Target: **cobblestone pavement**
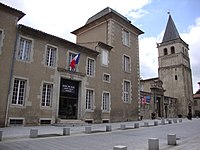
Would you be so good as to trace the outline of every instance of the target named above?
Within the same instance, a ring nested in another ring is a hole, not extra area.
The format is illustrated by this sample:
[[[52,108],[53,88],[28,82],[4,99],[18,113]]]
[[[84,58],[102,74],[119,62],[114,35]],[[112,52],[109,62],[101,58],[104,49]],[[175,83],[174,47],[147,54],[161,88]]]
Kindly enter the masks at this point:
[[[97,124],[91,125],[93,133],[88,134],[84,133],[85,129],[85,126],[74,127],[70,127],[71,132],[71,136],[61,136],[63,127],[47,126],[25,127],[16,127],[0,128],[0,131],[3,131],[3,138],[0,142],[0,150],[113,150],[113,147],[117,145],[123,145],[127,146],[128,150],[148,150],[148,138],[159,138],[159,145],[160,149],[165,150],[169,149],[172,150],[200,150],[200,119],[195,119],[191,120],[183,119],[183,122],[174,123],[170,124],[160,125],[161,120],[157,120],[160,124],[157,126],[153,126],[154,121],[150,120],[136,121],[140,124],[140,128],[133,128],[133,124],[137,122],[112,123],[108,125],[112,125],[112,132],[105,132],[105,126],[109,124]],[[171,146],[167,145],[167,134],[170,133],[176,134],[177,140],[177,146]],[[32,128],[38,129],[40,135],[44,135],[37,138],[29,138],[29,133]],[[121,124],[126,124],[127,129],[123,130],[119,129]],[[149,126],[144,128],[144,122],[148,122]],[[43,136],[46,135],[46,137]]]

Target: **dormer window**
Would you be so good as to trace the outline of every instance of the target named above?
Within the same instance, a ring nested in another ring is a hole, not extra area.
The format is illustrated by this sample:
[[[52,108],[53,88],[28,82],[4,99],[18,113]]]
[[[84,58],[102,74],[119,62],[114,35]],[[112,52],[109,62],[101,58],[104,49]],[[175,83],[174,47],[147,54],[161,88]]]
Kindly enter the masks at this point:
[[[164,48],[164,55],[168,55],[168,53],[167,48]]]

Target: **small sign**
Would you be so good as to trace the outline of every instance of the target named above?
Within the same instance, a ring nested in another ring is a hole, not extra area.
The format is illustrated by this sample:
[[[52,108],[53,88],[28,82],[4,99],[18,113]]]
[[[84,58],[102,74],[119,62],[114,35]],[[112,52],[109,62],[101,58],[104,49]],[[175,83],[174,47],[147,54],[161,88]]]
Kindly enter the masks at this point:
[[[62,87],[62,92],[66,93],[64,92],[69,93],[73,93],[74,95],[75,91],[75,86],[71,85],[67,85],[63,84]]]

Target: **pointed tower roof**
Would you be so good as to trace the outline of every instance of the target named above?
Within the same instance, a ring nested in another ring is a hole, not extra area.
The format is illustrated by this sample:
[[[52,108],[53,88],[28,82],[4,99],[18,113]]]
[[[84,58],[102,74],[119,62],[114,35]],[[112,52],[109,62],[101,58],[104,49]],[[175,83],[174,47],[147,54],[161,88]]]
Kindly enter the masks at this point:
[[[169,16],[167,24],[164,35],[162,42],[165,42],[180,38],[180,36],[176,27],[170,14],[169,15]]]

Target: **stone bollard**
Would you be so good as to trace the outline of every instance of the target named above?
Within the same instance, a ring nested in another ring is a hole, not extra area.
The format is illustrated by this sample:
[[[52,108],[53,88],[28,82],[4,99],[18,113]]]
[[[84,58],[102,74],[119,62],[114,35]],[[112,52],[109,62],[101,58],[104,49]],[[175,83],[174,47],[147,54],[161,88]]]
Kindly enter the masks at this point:
[[[38,136],[38,129],[30,129],[30,136],[28,137],[33,138],[39,137]]]
[[[3,131],[0,131],[0,141],[2,141],[3,137],[2,139],[3,135]]]
[[[90,132],[91,134],[91,126],[86,126],[85,129],[85,133],[89,134]]]
[[[148,122],[144,122],[144,127],[148,127]]]
[[[158,126],[158,121],[154,121],[154,126]]]
[[[176,145],[176,134],[168,134],[167,137],[168,145]]]
[[[159,139],[157,138],[152,138],[148,139],[148,150],[159,150]]]
[[[68,135],[70,135],[70,128],[63,128],[63,136]]]
[[[116,145],[118,146],[114,146],[113,149],[114,150],[127,150],[127,147],[122,145]]]
[[[177,123],[177,119],[175,117],[173,120],[174,123]]]
[[[134,123],[134,128],[139,128],[139,123]]]
[[[172,120],[168,120],[168,124],[172,124]]]
[[[126,129],[126,125],[125,124],[121,124],[120,127],[121,130],[125,130]]]
[[[165,119],[161,119],[161,125],[165,125]]]
[[[180,117],[179,119],[179,123],[182,123],[182,119]]]
[[[111,132],[112,130],[112,126],[110,125],[106,125],[106,132]]]

